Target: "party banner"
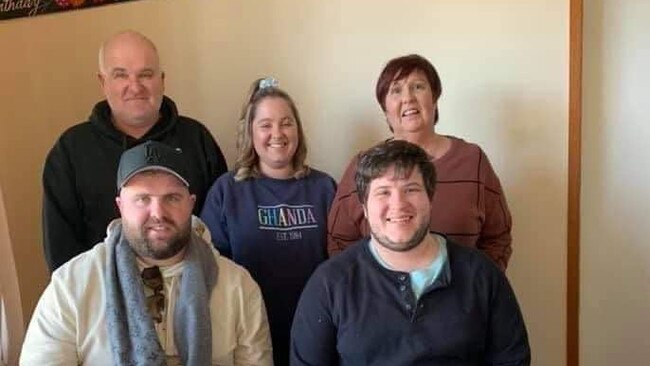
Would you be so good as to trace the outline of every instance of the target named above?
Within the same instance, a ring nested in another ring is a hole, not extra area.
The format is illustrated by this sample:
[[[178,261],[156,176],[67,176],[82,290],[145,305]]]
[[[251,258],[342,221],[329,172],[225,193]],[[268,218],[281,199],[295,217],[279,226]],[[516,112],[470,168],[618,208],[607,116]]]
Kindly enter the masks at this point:
[[[85,8],[135,0],[0,0],[0,20],[22,17],[29,17],[44,14]]]

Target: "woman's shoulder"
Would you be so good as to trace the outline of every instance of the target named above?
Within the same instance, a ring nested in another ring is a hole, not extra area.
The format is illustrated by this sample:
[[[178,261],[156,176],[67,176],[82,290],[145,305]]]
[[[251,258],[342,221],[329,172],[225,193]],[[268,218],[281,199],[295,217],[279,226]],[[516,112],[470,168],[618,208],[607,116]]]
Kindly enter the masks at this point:
[[[226,172],[221,175],[215,180],[215,184],[223,184],[227,182],[233,182],[235,181],[234,176],[235,178],[236,171],[232,170]]]
[[[310,171],[308,175],[303,178],[312,185],[317,185],[324,188],[327,191],[331,191],[333,195],[337,186],[335,179],[328,174],[318,169],[310,168]]]
[[[447,135],[445,136],[451,140],[451,146],[450,151],[467,153],[476,154],[484,154],[483,150],[478,144],[471,142],[459,137],[451,135]]]
[[[225,186],[230,185],[235,182],[234,177],[234,173],[236,173],[232,171],[228,171],[219,176],[214,182],[212,186],[213,190],[216,187],[221,187]]]
[[[228,171],[217,178],[212,185],[208,194],[210,196],[214,196],[215,194],[223,196],[224,192],[232,190],[233,186],[236,182],[234,178],[236,172],[232,171]]]
[[[327,173],[318,169],[316,169],[312,167],[310,167],[310,171],[306,178],[315,180],[334,181],[334,179]]]
[[[460,138],[453,136],[448,136],[452,141],[452,146],[448,154],[442,159],[436,162],[436,168],[440,170],[444,170],[449,167],[454,167],[458,169],[464,170],[472,174],[476,171],[482,177],[481,180],[485,180],[490,176],[496,176],[490,160],[485,152],[478,144],[466,141]]]

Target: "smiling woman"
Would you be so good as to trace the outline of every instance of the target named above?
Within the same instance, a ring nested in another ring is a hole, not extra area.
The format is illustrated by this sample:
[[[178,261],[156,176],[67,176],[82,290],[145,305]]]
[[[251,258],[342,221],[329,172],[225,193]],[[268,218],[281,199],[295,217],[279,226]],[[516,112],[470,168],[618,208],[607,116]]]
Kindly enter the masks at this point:
[[[505,272],[511,253],[511,216],[498,178],[485,154],[480,147],[456,137],[438,134],[435,129],[439,117],[438,100],[442,93],[441,81],[436,70],[428,60],[418,55],[409,55],[390,60],[380,74],[376,87],[376,98],[382,109],[395,140],[403,140],[416,144],[425,150],[437,170],[437,189],[431,204],[430,230],[443,234],[457,243],[478,248],[486,253]],[[358,160],[358,155],[349,164],[340,182],[328,220],[328,250],[330,254],[338,253],[360,239],[369,235],[371,230],[354,185],[354,177]]]
[[[273,344],[275,365],[289,365],[289,332],[298,298],[307,280],[316,267],[326,259],[326,219],[335,191],[335,182],[329,175],[309,167],[305,162],[307,151],[301,120],[296,105],[286,92],[278,88],[276,80],[268,78],[254,81],[242,110],[239,122],[238,141],[239,155],[233,171],[220,177],[210,190],[201,215],[211,232],[215,244],[220,252],[246,267],[260,286],[268,312]]]
[[[283,179],[291,177],[295,172],[293,160],[298,144],[298,129],[296,120],[289,104],[286,100],[280,97],[269,97],[260,101],[256,109],[256,115],[251,125],[254,148],[259,157],[258,167],[263,175],[274,178]]]
[[[420,129],[424,128],[429,129],[429,121],[433,120],[431,113],[437,114],[436,103],[439,95],[435,97],[425,74],[419,70],[413,70],[406,78],[394,80],[391,84],[382,106],[384,110],[391,129],[395,134],[417,133]],[[410,100],[410,103],[401,103],[405,99]]]

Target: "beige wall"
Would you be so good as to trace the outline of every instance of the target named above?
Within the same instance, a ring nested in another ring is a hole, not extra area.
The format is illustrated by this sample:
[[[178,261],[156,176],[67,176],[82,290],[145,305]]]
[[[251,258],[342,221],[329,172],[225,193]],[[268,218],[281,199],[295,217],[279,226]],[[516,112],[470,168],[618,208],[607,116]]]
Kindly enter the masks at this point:
[[[585,2],[584,54],[583,141],[581,260],[581,276],[580,357],[583,365],[646,365],[650,364],[650,258],[648,214],[650,210],[650,150],[647,145],[650,140],[650,104],[648,100],[650,93],[650,3],[644,1],[624,0],[597,0]]]
[[[167,75],[167,93],[177,101],[182,112],[205,122],[223,147],[230,163],[234,159],[235,118],[249,83],[257,76],[273,74],[296,100],[301,111],[309,141],[311,163],[338,178],[353,153],[388,135],[383,116],[373,96],[375,79],[388,58],[416,51],[430,59],[439,69],[443,82],[439,130],[477,142],[485,149],[502,180],[514,218],[514,255],[508,273],[522,306],[532,342],[535,365],[558,365],[564,361],[566,194],[568,67],[568,2],[559,0],[503,1],[450,1],[412,0],[406,5],[384,0],[330,1],[160,1],[144,0],[126,4],[0,23],[0,45],[13,51],[0,58],[0,104],[1,135],[8,141],[0,147],[7,209],[21,287],[25,288],[23,306],[27,315],[46,280],[40,241],[40,173],[44,156],[62,129],[85,118],[99,95],[94,76],[97,46],[104,37],[122,28],[133,28],[148,34],[159,45]]]
[[[13,250],[10,244],[10,240],[4,201],[2,186],[0,184],[0,356],[0,364],[13,365],[17,363],[17,357],[24,332],[23,313],[20,301],[20,293],[14,260]]]

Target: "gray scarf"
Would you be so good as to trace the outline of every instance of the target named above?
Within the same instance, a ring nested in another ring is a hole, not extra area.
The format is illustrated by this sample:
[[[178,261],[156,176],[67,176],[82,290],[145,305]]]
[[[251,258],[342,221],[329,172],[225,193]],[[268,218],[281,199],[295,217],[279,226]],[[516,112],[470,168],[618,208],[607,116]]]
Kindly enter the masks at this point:
[[[135,254],[123,234],[121,222],[115,221],[105,241],[108,251],[106,273],[106,314],[109,338],[115,365],[165,365],[165,354],[161,346],[151,318],[145,306],[144,286],[137,266]],[[217,281],[217,265],[209,245],[192,230],[191,239],[184,260],[179,297],[176,303],[174,315],[174,339],[183,364],[190,366],[211,364],[212,348],[212,339],[210,309],[209,304],[211,292]]]

